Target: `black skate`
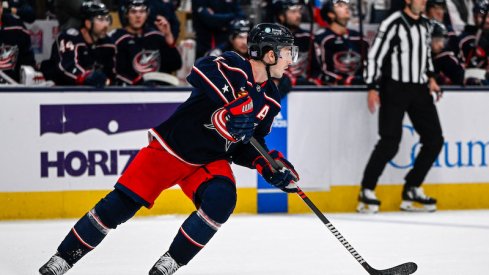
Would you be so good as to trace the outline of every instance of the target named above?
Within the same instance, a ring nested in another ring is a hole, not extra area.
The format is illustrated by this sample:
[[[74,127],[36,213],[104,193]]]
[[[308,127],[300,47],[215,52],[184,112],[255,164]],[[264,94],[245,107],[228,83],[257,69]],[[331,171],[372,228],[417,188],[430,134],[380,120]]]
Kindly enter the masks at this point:
[[[169,253],[170,252],[166,252],[163,256],[161,256],[149,272],[149,275],[171,275],[175,273],[181,266],[173,259]]]
[[[417,212],[432,212],[436,211],[436,206],[437,200],[426,195],[421,187],[405,187],[402,194],[402,202],[400,208],[402,211]]]
[[[359,203],[356,210],[360,213],[377,213],[379,210],[380,202],[377,198],[374,191],[366,188],[362,188],[360,191],[358,198]]]
[[[62,257],[61,258],[57,252],[56,254],[51,257],[47,263],[42,266],[39,270],[40,275],[61,275],[66,273],[71,267]]]

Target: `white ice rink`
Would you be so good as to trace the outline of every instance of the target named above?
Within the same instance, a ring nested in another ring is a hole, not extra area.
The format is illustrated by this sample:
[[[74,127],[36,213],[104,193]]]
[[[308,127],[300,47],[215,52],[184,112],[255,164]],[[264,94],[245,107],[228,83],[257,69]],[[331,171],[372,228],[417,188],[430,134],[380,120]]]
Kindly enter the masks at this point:
[[[417,263],[419,268],[415,275],[489,275],[489,211],[480,211],[442,211],[430,214],[398,213],[382,213],[375,215],[343,214],[325,214],[328,218],[369,264],[380,270],[410,261]],[[350,275],[367,274],[363,269],[321,222],[317,217],[312,215],[235,215],[223,226],[214,238],[189,265],[180,269],[176,274],[237,275],[259,274],[274,275],[300,275],[304,274],[333,275],[346,274]],[[185,216],[161,216],[149,218],[136,218],[112,231],[99,247],[80,261],[68,274],[119,274],[146,274],[157,259],[168,247]],[[54,252],[57,246],[76,220],[0,222],[0,275],[17,275],[38,274],[37,270]]]

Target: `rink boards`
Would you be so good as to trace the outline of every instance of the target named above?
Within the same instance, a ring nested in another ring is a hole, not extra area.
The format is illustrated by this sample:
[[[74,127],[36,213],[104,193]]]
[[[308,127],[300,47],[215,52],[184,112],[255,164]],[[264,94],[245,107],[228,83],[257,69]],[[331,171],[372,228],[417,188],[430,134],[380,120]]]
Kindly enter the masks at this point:
[[[143,88],[96,90],[76,89],[66,90],[61,88],[41,89],[10,88],[0,90],[1,163],[0,184],[0,202],[4,208],[0,213],[0,219],[30,219],[80,216],[109,191],[140,148],[147,144],[147,129],[156,125],[170,115],[190,94],[186,88],[150,90]],[[267,141],[269,147],[281,150],[295,165],[301,176],[301,186],[321,210],[328,212],[347,212],[354,211],[362,173],[371,151],[377,140],[377,117],[368,113],[366,106],[366,94],[362,88],[325,89],[309,88],[295,91],[282,101],[282,110],[275,120],[272,132]],[[445,145],[426,180],[425,191],[439,200],[439,209],[468,209],[489,208],[489,128],[488,94],[482,90],[465,90],[447,90],[442,101],[437,104],[444,132]],[[259,213],[278,212],[301,213],[309,211],[296,195],[287,195],[269,186],[253,171],[236,166],[234,170],[238,185],[238,203],[235,213]],[[387,167],[380,181],[377,193],[382,202],[381,211],[393,211],[398,209],[403,179],[420,147],[417,136],[408,118],[403,123],[404,131],[399,153]],[[142,210],[140,215],[150,215],[191,212],[194,207],[178,188],[163,192],[152,210]]]

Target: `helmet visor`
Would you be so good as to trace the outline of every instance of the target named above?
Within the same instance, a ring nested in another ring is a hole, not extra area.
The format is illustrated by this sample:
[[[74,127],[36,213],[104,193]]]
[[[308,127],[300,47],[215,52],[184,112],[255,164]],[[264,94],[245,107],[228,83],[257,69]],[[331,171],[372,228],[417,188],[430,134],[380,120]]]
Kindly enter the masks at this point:
[[[285,59],[287,61],[291,61],[289,62],[295,63],[297,62],[299,50],[298,46],[280,46],[279,48],[278,46],[279,54],[279,58]]]

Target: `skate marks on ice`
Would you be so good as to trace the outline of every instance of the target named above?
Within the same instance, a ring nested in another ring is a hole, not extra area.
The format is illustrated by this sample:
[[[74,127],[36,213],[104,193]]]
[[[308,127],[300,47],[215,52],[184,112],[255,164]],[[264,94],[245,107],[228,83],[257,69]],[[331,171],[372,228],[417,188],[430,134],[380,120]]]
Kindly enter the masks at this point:
[[[367,273],[323,226],[315,215],[235,215],[224,225],[219,233],[188,266],[181,267],[176,274],[181,275],[283,275],[361,275]],[[381,269],[390,267],[393,263],[412,261],[418,264],[416,275],[441,275],[484,274],[489,267],[486,258],[489,253],[487,246],[489,242],[489,210],[481,211],[441,211],[427,214],[394,212],[371,215],[349,214],[328,214],[329,218],[356,249],[375,267]],[[102,243],[69,271],[69,275],[83,275],[114,274],[123,275],[146,274],[154,263],[167,249],[185,216],[159,216],[161,217],[136,218],[112,231]],[[37,274],[37,269],[51,257],[57,246],[76,221],[71,219],[46,221],[12,221],[0,222],[0,274],[5,275]]]

